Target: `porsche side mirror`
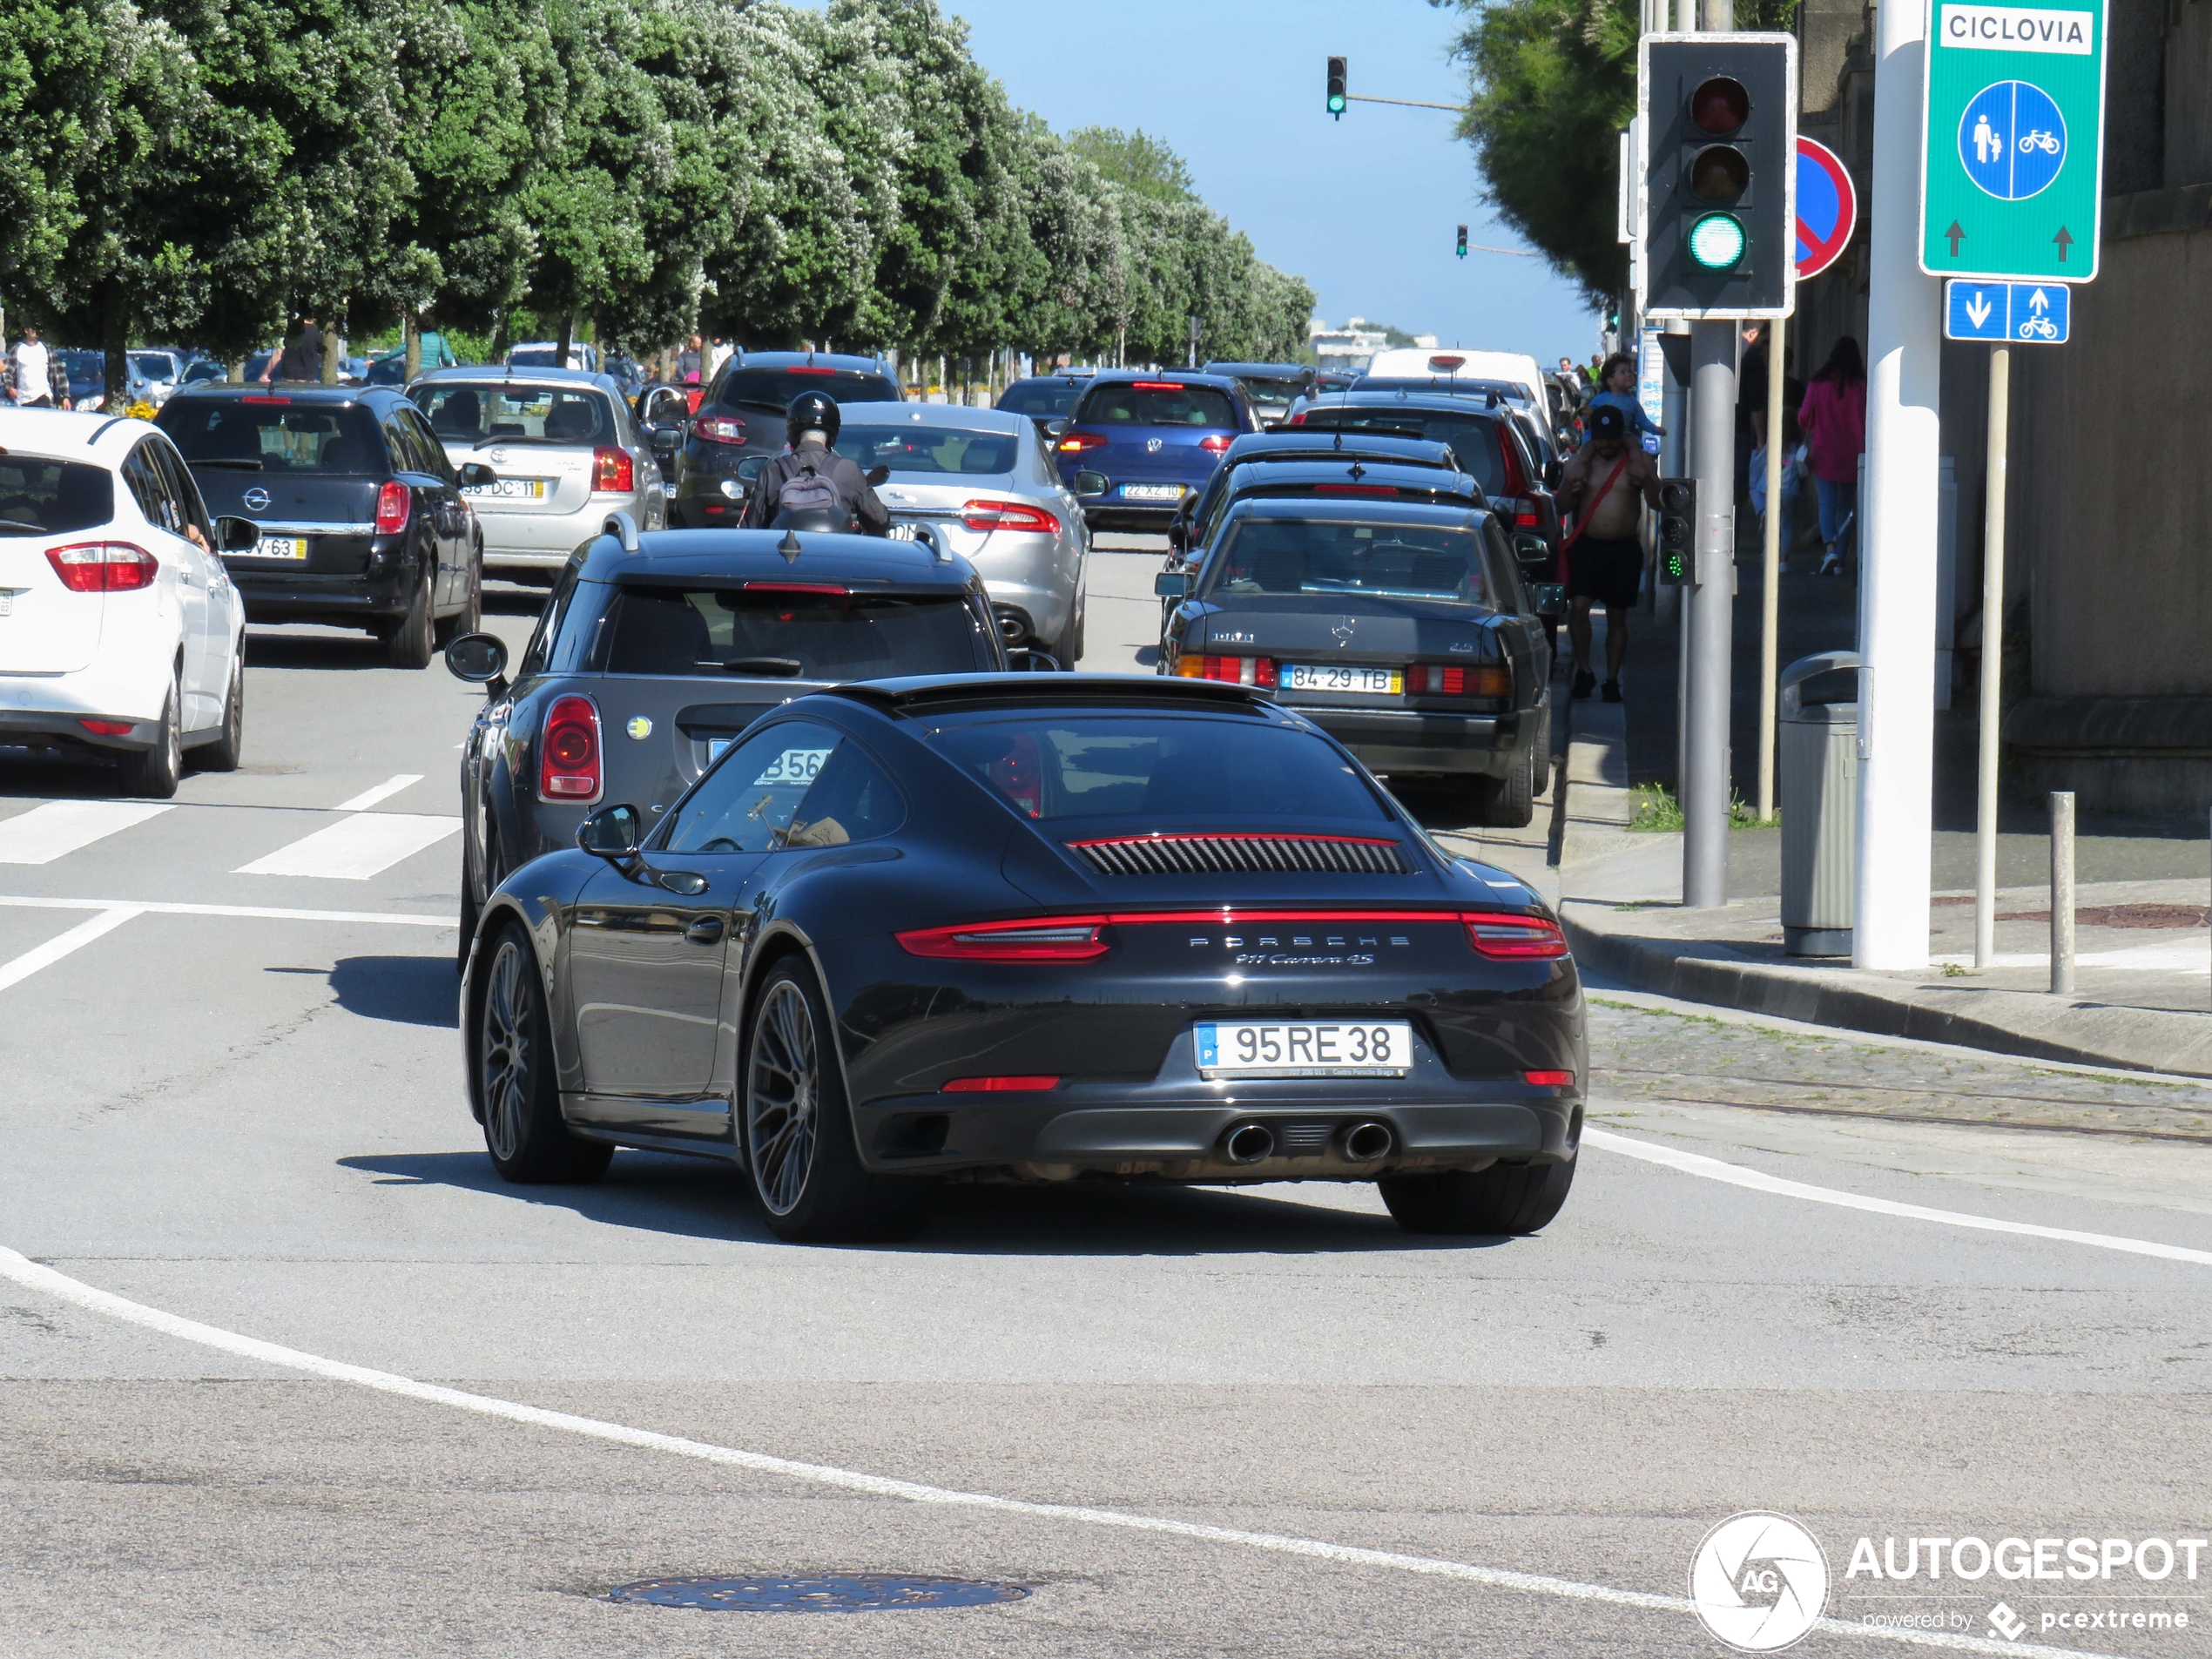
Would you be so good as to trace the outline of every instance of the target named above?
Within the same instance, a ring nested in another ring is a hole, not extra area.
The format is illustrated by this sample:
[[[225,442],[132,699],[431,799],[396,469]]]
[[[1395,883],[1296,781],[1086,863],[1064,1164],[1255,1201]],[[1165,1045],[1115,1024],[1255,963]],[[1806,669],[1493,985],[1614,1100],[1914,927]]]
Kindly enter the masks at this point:
[[[497,475],[494,469],[484,463],[472,462],[462,465],[459,469],[459,481],[462,487],[482,487],[497,482]]]
[[[217,517],[214,527],[219,552],[246,552],[257,549],[261,534],[260,525],[252,519],[228,515]]]
[[[448,644],[443,655],[448,670],[455,678],[472,684],[486,684],[501,677],[507,664],[507,646],[498,637],[483,631],[460,635]]]
[[[623,804],[604,806],[583,819],[577,831],[577,845],[584,852],[617,862],[626,861],[637,854],[643,836],[642,815],[635,806]]]
[[[1183,571],[1163,571],[1155,576],[1155,593],[1158,597],[1180,599],[1187,597],[1192,590],[1193,577],[1190,573]]]

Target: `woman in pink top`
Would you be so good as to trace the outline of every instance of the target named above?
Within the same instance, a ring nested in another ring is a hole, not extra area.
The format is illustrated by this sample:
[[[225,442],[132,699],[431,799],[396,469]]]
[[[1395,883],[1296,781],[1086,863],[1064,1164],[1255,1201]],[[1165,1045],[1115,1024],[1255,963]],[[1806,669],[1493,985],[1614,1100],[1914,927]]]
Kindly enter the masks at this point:
[[[1810,467],[1816,485],[1821,534],[1826,549],[1819,573],[1831,574],[1841,570],[1838,545],[1846,517],[1854,505],[1865,425],[1865,373],[1859,345],[1854,337],[1838,337],[1826,361],[1808,387],[1799,413],[1799,421],[1808,441]]]

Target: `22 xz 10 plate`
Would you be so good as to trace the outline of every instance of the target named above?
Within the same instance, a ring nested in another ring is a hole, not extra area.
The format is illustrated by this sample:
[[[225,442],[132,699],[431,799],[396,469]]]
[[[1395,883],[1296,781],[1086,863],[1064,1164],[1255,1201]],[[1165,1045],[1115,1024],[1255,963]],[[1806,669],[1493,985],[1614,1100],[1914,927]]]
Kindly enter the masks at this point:
[[[1197,1065],[1203,1076],[1392,1076],[1406,1075],[1412,1062],[1412,1029],[1406,1022],[1224,1022],[1200,1023],[1197,1028]]]

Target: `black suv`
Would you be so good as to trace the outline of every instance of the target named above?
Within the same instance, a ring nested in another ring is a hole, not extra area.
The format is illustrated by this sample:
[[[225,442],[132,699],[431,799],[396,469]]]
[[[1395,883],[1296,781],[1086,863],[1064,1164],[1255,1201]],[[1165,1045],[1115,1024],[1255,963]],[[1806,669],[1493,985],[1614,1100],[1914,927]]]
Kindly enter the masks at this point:
[[[668,507],[670,527],[707,528],[737,523],[752,481],[765,459],[780,453],[786,444],[785,413],[792,399],[808,389],[826,392],[840,404],[904,401],[901,387],[892,370],[880,359],[822,353],[761,353],[733,356],[718,374],[688,423],[677,456],[674,488]]]
[[[273,388],[235,383],[183,387],[165,404],[155,421],[177,445],[212,513],[252,518],[262,529],[257,547],[221,556],[253,622],[313,622],[364,628],[383,642],[393,666],[423,668],[439,642],[479,625],[482,544],[477,520],[460,489],[496,482],[489,466],[454,466],[420,410],[397,388],[310,386],[287,382]]]

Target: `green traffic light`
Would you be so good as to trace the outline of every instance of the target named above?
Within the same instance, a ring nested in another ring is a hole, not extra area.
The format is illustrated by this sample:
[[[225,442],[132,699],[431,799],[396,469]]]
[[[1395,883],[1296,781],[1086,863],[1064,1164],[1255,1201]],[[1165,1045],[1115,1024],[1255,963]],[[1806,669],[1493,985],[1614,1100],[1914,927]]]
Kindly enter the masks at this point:
[[[1729,212],[1714,212],[1701,216],[1691,225],[1686,239],[1689,254],[1697,264],[1709,270],[1726,271],[1741,262],[1747,249],[1747,236],[1742,222]]]
[[[1342,113],[1346,106],[1346,100],[1344,96],[1338,94],[1331,94],[1327,100],[1327,106],[1330,112],[1339,114]]]

